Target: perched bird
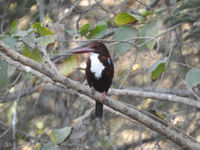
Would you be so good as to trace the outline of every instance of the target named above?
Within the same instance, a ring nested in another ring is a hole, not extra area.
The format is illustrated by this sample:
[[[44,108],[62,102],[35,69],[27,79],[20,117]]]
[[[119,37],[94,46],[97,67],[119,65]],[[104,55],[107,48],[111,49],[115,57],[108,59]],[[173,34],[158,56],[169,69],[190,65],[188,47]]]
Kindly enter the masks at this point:
[[[90,52],[90,56],[87,60],[86,75],[87,81],[91,89],[94,90],[98,91],[102,93],[103,93],[103,98],[105,99],[106,94],[108,91],[111,85],[114,73],[114,66],[112,61],[108,50],[104,44],[99,42],[91,42],[88,47],[77,49],[71,52],[75,54],[86,53]],[[101,118],[103,114],[103,104],[99,102],[96,101],[95,113],[97,118]]]

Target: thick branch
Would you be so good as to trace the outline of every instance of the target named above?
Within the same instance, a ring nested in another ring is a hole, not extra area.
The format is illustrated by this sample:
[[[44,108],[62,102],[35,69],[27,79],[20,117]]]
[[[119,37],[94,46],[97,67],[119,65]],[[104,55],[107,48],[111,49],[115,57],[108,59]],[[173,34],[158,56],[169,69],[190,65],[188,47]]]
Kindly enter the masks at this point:
[[[137,110],[127,106],[126,104],[106,96],[106,100],[103,100],[102,95],[101,93],[96,92],[92,95],[90,88],[83,85],[78,82],[74,81],[59,74],[54,73],[52,70],[43,64],[40,64],[16,52],[0,41],[0,51],[12,59],[30,67],[47,76],[52,79],[55,83],[58,83],[63,85],[69,88],[71,88],[75,90],[80,93],[84,94],[96,100],[97,101],[101,102],[117,111],[118,111],[131,118],[136,120],[151,129],[159,133],[181,147],[185,149],[191,149],[196,150],[200,149],[200,145],[191,141],[188,140],[174,131],[159,123],[154,120],[143,114]],[[4,60],[8,63],[10,62],[8,61]]]
[[[52,82],[50,78],[49,78],[43,74],[39,72],[34,69],[33,69],[26,65],[21,64],[19,61],[15,61],[13,60],[9,57],[2,53],[0,53],[0,56],[1,60],[6,61],[4,62],[9,62],[9,64],[14,66],[19,70],[23,71],[24,72],[31,72],[32,75],[37,76],[38,76],[44,80],[50,82]]]

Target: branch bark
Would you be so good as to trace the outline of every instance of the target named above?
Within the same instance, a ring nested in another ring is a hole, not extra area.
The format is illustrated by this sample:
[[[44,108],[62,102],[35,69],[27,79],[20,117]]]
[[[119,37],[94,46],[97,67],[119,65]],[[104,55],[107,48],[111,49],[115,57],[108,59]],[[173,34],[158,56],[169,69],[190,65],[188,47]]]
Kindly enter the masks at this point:
[[[200,149],[200,145],[183,137],[183,136],[170,129],[162,124],[159,123],[147,116],[143,114],[139,111],[128,106],[120,101],[115,100],[107,96],[106,95],[106,100],[103,100],[102,95],[101,93],[96,92],[92,95],[90,88],[87,86],[85,86],[78,82],[72,80],[54,72],[48,67],[43,64],[40,64],[16,52],[9,47],[7,45],[0,41],[0,53],[3,54],[2,53],[6,55],[12,59],[14,61],[20,62],[22,64],[30,67],[31,68],[30,73],[32,73],[32,69],[36,70],[37,71],[51,79],[53,84],[56,85],[62,85],[68,88],[70,88],[75,90],[80,93],[88,96],[95,100],[103,103],[113,109],[120,112],[125,115],[133,119],[134,119],[147,127],[157,132],[170,140],[178,145],[184,149],[189,149],[196,150]],[[38,74],[34,74],[38,77],[42,79],[40,75]],[[8,59],[3,61],[5,61],[9,63]],[[24,71],[20,68],[17,69]],[[1,58],[2,54],[0,57]]]
[[[190,98],[183,97],[170,94],[159,93],[151,92],[147,92],[134,90],[122,89],[110,89],[109,92],[109,94],[120,95],[134,96],[144,98],[151,98],[157,100],[167,101],[172,102],[183,104],[194,107],[195,108],[200,109],[200,102],[198,101],[196,101]]]

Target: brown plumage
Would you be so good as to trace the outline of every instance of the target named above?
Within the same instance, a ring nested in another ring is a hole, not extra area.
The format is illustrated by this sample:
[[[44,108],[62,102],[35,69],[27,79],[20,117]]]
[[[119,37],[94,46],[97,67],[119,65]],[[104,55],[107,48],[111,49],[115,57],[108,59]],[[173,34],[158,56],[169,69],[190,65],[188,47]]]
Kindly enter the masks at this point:
[[[94,53],[99,54],[98,57],[99,61],[103,64],[104,68],[102,71],[101,76],[98,78],[96,77],[94,72],[91,71],[91,58],[90,56],[87,60],[86,75],[87,81],[90,87],[102,93],[106,94],[111,85],[113,76],[114,74],[114,70],[113,63],[112,63],[110,55],[107,49],[103,43],[97,42],[91,42],[93,43],[89,44],[89,48],[93,49],[94,51]],[[99,102],[96,102],[96,106],[95,111],[96,117],[101,118],[103,114],[103,104]]]
[[[109,89],[111,85],[113,76],[114,74],[114,67],[109,53],[108,50],[104,44],[99,42],[91,42],[88,47],[77,49],[70,52],[76,54],[87,53],[91,53],[90,57],[87,60],[86,75],[87,81],[90,87],[95,90],[100,92],[103,93],[104,98],[105,100],[105,96]],[[97,118],[101,118],[103,114],[103,104],[99,102],[96,102],[96,104],[95,113]]]

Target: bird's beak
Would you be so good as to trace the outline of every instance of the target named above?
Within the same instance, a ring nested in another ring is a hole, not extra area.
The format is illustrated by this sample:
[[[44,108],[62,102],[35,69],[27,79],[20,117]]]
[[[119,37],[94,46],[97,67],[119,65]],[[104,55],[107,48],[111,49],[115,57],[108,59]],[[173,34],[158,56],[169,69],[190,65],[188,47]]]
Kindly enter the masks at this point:
[[[75,49],[70,51],[67,51],[67,53],[76,54],[80,54],[85,53],[94,52],[94,50],[88,47],[84,47],[84,48]]]

